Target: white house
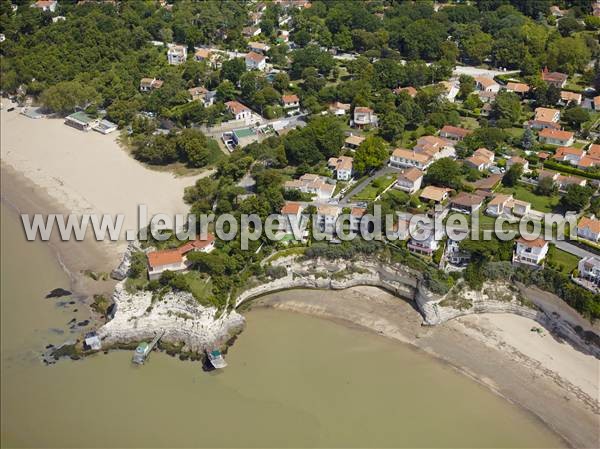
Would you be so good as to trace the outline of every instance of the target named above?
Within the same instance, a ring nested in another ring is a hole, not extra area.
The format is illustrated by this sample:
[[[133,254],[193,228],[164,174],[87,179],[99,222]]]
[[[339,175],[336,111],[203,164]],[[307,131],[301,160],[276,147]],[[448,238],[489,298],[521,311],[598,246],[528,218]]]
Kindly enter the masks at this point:
[[[399,174],[396,183],[394,187],[398,189],[412,194],[419,190],[421,186],[423,178],[423,172],[417,168],[412,167]]]
[[[480,76],[476,76],[474,79],[476,83],[476,90],[480,92],[490,92],[497,93],[500,89],[500,85],[491,78]]]
[[[249,42],[248,45],[248,49],[252,51],[253,52],[265,54],[270,50],[270,46],[267,44],[260,42]]]
[[[433,157],[434,161],[445,157],[455,158],[456,153],[453,141],[435,136],[429,135],[418,138],[413,150],[418,152],[427,154]]]
[[[556,145],[567,147],[573,145],[574,141],[574,132],[559,130],[557,129],[546,128],[539,131],[538,138],[541,143]]]
[[[540,237],[533,240],[525,240],[522,236],[517,240],[512,260],[516,264],[523,264],[535,266],[541,265],[548,252],[549,246],[548,242]]]
[[[514,199],[512,195],[500,194],[496,194],[487,205],[486,214],[495,217],[503,215],[512,215],[520,217],[527,215],[531,209],[530,203],[523,201]]]
[[[569,147],[559,147],[556,151],[554,155],[555,160],[563,162],[567,162],[573,165],[578,165],[580,161],[585,155],[585,150],[581,149]]]
[[[290,94],[288,95],[282,95],[281,100],[284,109],[286,110],[288,114],[292,114],[293,112],[298,110],[300,106],[300,101],[298,96],[294,94]]]
[[[58,5],[58,1],[56,0],[39,0],[30,5],[43,11],[46,11],[55,12]]]
[[[435,237],[435,232],[431,229],[417,229],[414,233],[415,235],[409,240],[407,244],[407,248],[412,252],[423,255],[430,256],[438,249],[439,245],[439,241]]]
[[[348,113],[352,105],[339,102],[334,102],[329,105],[329,113],[334,114],[332,115],[340,116],[344,115]]]
[[[169,65],[177,65],[182,64],[186,61],[187,57],[187,49],[185,46],[181,45],[170,44],[167,52],[168,60]]]
[[[470,214],[478,211],[481,206],[483,202],[483,198],[477,195],[465,192],[461,192],[450,200],[450,205],[451,209],[463,213]]]
[[[304,206],[300,203],[296,202],[287,201],[281,209],[281,213],[280,230],[287,234],[292,234],[295,228],[302,232],[303,238],[308,233],[308,229],[305,228],[305,224],[302,220],[302,211],[304,210]]]
[[[596,242],[600,241],[600,221],[594,217],[582,217],[579,222],[577,226],[577,235],[582,238]]]
[[[591,282],[597,286],[600,286],[600,257],[586,257],[580,260],[578,264],[579,277],[587,280]]]
[[[373,110],[367,107],[361,107],[357,106],[354,110],[354,119],[353,121],[355,126],[360,128],[367,126],[377,126],[378,123],[378,119],[376,115]]]
[[[368,209],[361,207],[352,207],[350,213],[350,230],[354,232],[360,232],[360,226],[362,218],[366,213]]]
[[[463,140],[464,138],[473,133],[473,131],[468,129],[453,126],[449,125],[445,125],[440,131],[440,137],[458,142]]]
[[[141,92],[147,92],[151,91],[155,89],[159,89],[163,84],[164,82],[155,78],[142,78],[140,81],[140,87],[139,87]]]
[[[333,157],[328,160],[328,165],[335,173],[337,180],[346,181],[350,180],[352,176],[353,158],[345,156],[340,156],[338,157]]]
[[[360,146],[365,139],[366,138],[361,136],[355,135],[349,135],[345,140],[344,146],[349,149],[354,151],[355,150]]]
[[[509,169],[514,165],[517,164],[521,164],[523,169],[524,170],[528,170],[529,166],[528,164],[529,164],[527,160],[521,157],[517,156],[512,157],[506,161],[506,168]]]
[[[416,151],[399,148],[396,148],[391,155],[389,165],[396,168],[405,168],[414,167],[424,171],[433,162],[433,158],[430,154],[415,152]]]
[[[478,170],[478,171],[482,171],[487,169],[493,164],[494,158],[494,153],[486,148],[480,148],[475,151],[473,155],[465,159],[465,164]]]
[[[252,51],[245,55],[245,62],[247,70],[258,70],[263,71],[266,67],[266,57],[263,55]]]
[[[330,199],[335,189],[335,185],[328,182],[327,178],[314,174],[304,174],[299,179],[287,181],[284,184],[284,190],[298,190],[303,193],[307,193],[312,195],[316,195],[318,199]]]
[[[198,251],[208,253],[214,249],[214,235],[208,234],[205,239],[197,239],[186,243],[179,248],[166,250],[155,251],[147,253],[148,269],[148,275],[150,280],[159,279],[162,274],[166,271],[180,272],[186,270],[188,266],[186,255],[193,251]]]
[[[340,214],[340,208],[336,206],[330,205],[319,205],[317,208],[316,220],[320,230],[323,232],[331,234],[335,231],[335,227],[337,219]]]
[[[239,102],[237,101],[233,100],[225,103],[226,106],[229,112],[234,115],[234,120],[243,120],[247,121],[251,119],[251,110],[247,107]]]

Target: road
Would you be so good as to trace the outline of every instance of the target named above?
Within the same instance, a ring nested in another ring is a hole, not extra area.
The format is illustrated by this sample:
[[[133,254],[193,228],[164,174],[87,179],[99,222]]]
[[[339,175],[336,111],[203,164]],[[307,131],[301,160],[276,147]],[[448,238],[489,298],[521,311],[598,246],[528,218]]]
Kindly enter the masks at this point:
[[[471,76],[481,76],[488,77],[492,78],[498,75],[507,74],[517,74],[520,72],[518,71],[490,70],[486,69],[469,66],[456,66],[452,72],[453,76],[458,77],[463,74]]]
[[[599,257],[590,251],[584,249],[565,241],[560,241],[554,240],[553,243],[555,243],[556,247],[564,251],[581,258],[590,257]]]

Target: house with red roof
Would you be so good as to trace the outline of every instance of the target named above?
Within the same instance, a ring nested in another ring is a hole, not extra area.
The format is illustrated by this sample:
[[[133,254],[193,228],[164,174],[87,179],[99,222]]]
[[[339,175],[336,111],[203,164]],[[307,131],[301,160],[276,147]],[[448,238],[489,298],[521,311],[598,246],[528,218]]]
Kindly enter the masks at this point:
[[[574,133],[569,131],[560,130],[548,128],[545,128],[540,131],[538,135],[538,140],[542,143],[562,146],[567,147],[573,145],[574,141]]]
[[[196,251],[208,253],[214,249],[214,244],[215,240],[214,235],[209,233],[203,238],[199,237],[192,241],[187,242],[178,248],[154,251],[147,253],[148,271],[148,276],[150,280],[158,280],[165,271],[180,272],[187,270],[189,266],[186,255],[192,252]]]
[[[547,254],[549,247],[548,241],[538,237],[538,238],[531,240],[527,240],[521,236],[516,242],[512,260],[514,264],[522,264],[532,266],[541,266]]]

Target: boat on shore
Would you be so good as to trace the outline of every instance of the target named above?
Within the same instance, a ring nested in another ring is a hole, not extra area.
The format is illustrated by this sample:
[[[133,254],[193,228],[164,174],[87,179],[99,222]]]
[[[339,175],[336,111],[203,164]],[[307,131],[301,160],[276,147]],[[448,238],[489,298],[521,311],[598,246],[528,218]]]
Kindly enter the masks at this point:
[[[151,343],[142,342],[137,346],[132,358],[132,362],[140,365],[144,364],[147,358],[154,347],[162,337],[164,334],[164,330],[160,331],[162,332],[157,333]]]
[[[213,349],[212,351],[207,352],[208,358],[210,362],[214,368],[219,369],[226,368],[227,364],[221,352],[217,349]]]

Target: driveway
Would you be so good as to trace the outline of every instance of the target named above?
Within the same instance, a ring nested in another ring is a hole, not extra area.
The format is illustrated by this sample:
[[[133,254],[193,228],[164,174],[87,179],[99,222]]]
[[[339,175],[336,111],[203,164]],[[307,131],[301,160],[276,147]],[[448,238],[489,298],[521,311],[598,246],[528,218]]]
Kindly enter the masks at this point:
[[[517,71],[491,70],[469,66],[456,66],[452,72],[453,76],[458,77],[463,74],[475,77],[476,76],[480,76],[492,78],[498,75],[505,74],[517,74],[519,73],[518,69]]]
[[[564,251],[581,258],[590,257],[599,257],[592,252],[577,246],[565,241],[558,241],[554,240],[556,247]]]
[[[400,173],[400,170],[390,167],[386,165],[375,172],[355,186],[353,189],[351,189],[345,197],[338,202],[342,206],[349,204],[351,197],[361,192],[365,188],[376,178],[389,173]]]

